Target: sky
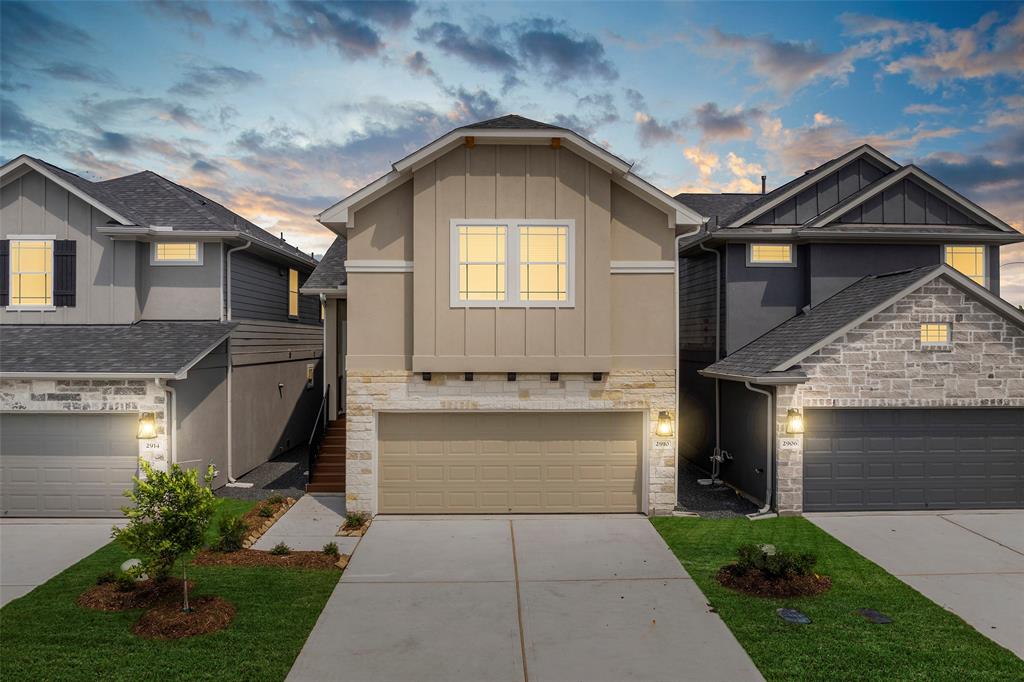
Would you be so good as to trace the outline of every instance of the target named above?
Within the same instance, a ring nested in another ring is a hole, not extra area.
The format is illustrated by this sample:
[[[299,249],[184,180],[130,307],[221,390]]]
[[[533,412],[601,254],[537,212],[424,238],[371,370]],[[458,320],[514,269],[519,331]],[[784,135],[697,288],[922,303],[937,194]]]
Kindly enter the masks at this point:
[[[313,2],[18,2],[1,0],[0,10],[0,158],[28,153],[97,181],[147,168],[209,196],[306,251],[323,252],[334,238],[312,216],[389,170],[391,163],[459,125],[512,112],[571,128],[634,163],[634,171],[670,194],[685,191],[760,191],[760,175],[767,174],[769,189],[866,141],[901,163],[915,164],[1024,231],[1024,2],[744,3],[543,2],[433,3],[413,0]],[[1024,245],[1003,248],[1002,296],[1024,305],[1024,264]]]

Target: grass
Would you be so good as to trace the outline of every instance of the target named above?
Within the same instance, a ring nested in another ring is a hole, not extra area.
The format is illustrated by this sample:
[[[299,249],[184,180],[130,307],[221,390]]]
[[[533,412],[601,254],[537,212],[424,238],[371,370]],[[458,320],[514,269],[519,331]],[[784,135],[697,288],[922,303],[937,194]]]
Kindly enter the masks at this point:
[[[652,522],[767,680],[913,680],[944,681],[1024,679],[1024,661],[979,633],[957,616],[948,612],[803,518],[782,518],[752,522],[745,519],[714,520],[656,517]],[[748,596],[724,588],[714,579],[719,567],[734,561],[736,547],[749,542],[775,544],[779,549],[814,552],[819,559],[815,571],[832,577],[833,589],[818,597],[767,599]],[[799,608],[814,621],[810,626],[787,625],[774,612],[782,606]],[[872,625],[854,612],[863,607],[877,609],[895,619],[890,625]]]
[[[117,543],[108,544],[26,595],[0,609],[0,679],[10,682],[21,680],[77,680],[94,679],[142,681],[176,679],[257,680],[283,680],[289,670],[339,578],[340,572],[277,568],[189,567],[189,578],[197,584],[189,596],[218,595],[236,605],[235,621],[224,631],[172,642],[150,641],[136,637],[130,630],[142,610],[108,614],[82,609],[74,603],[79,594],[93,584],[100,573],[117,568],[129,556]],[[251,507],[250,502],[222,499],[217,515],[242,513]],[[215,523],[206,537],[209,542],[215,538]]]

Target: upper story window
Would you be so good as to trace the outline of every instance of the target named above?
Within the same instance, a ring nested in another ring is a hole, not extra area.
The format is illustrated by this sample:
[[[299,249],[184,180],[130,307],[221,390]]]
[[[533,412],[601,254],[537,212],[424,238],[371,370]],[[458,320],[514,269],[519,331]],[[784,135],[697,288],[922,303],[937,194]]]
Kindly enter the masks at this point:
[[[574,253],[573,244],[574,220],[453,220],[451,238],[451,306],[456,307],[570,307],[574,305],[573,286]]]
[[[298,272],[294,269],[288,269],[288,313],[289,317],[299,317],[299,287]]]
[[[920,326],[920,341],[923,346],[932,346],[947,345],[951,342],[950,331],[949,323],[922,323]]]
[[[760,243],[754,243],[749,245],[748,250],[748,265],[764,265],[785,266],[794,265],[794,253],[792,244]]]
[[[199,242],[176,242],[153,242],[151,248],[151,264],[156,265],[202,265],[202,250]]]
[[[985,247],[977,245],[946,245],[944,249],[944,260],[946,264],[983,286],[986,286]]]
[[[53,274],[54,268],[53,241],[49,239],[12,240],[10,242],[10,306],[34,308],[53,306]]]

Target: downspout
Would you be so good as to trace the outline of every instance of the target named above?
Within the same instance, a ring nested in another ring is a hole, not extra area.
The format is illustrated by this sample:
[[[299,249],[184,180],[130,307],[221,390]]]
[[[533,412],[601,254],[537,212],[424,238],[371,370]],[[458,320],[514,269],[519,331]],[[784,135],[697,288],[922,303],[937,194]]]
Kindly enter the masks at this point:
[[[173,465],[177,462],[176,433],[177,429],[176,424],[176,390],[170,386],[164,383],[163,378],[155,378],[156,386],[168,393],[170,397],[168,404],[170,408],[166,421],[169,434],[169,463]]]
[[[721,319],[721,306],[720,301],[722,284],[721,277],[721,252],[717,249],[710,249],[702,241],[699,245],[702,250],[714,254],[715,258],[716,272],[715,281],[716,285],[715,308],[716,325],[715,330],[715,358],[716,362],[721,359],[721,343],[720,339]],[[715,484],[718,478],[722,454],[720,446],[721,430],[720,408],[721,404],[720,395],[720,379],[715,378],[715,441],[712,458],[712,469],[711,478],[706,480],[709,485]]]
[[[252,487],[253,483],[240,483],[233,476],[232,460],[233,440],[232,399],[232,385],[233,366],[231,348],[231,341],[230,336],[227,341],[226,353],[227,415],[227,486],[234,487]],[[226,255],[227,271],[226,293],[227,301],[227,320],[232,321],[231,274],[231,255],[235,252],[247,249],[253,244],[248,240],[244,245],[229,249]]]
[[[772,400],[772,394],[768,391],[754,387],[747,381],[743,384],[750,391],[764,395],[767,399],[766,418],[766,435],[767,439],[766,450],[766,489],[764,506],[754,513],[746,515],[748,519],[753,520],[777,517],[775,513],[771,512],[771,507],[773,487],[773,443],[775,430]]]
[[[329,391],[328,375],[327,346],[328,312],[326,294],[320,293],[319,298],[323,315],[322,323],[323,331],[323,339],[322,344],[323,350],[322,355],[323,391]],[[328,422],[333,415],[330,408],[330,401],[328,395],[328,403],[326,407]]]

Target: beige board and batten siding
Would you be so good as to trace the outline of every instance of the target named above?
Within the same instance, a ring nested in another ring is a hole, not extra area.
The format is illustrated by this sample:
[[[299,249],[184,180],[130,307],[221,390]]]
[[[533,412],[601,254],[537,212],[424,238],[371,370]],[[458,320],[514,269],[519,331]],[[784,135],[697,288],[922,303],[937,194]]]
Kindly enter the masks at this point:
[[[536,145],[482,145],[458,148],[415,171],[412,179],[354,213],[349,235],[349,259],[353,262],[412,263],[411,272],[363,272],[353,269],[348,274],[350,330],[348,355],[349,369],[404,369],[419,372],[513,371],[518,372],[607,372],[614,368],[671,368],[674,360],[673,306],[674,296],[671,273],[611,275],[611,261],[670,263],[673,237],[668,215],[617,184],[609,173],[568,150]],[[558,308],[464,308],[450,306],[450,226],[453,218],[574,220],[575,226],[574,306]]]

